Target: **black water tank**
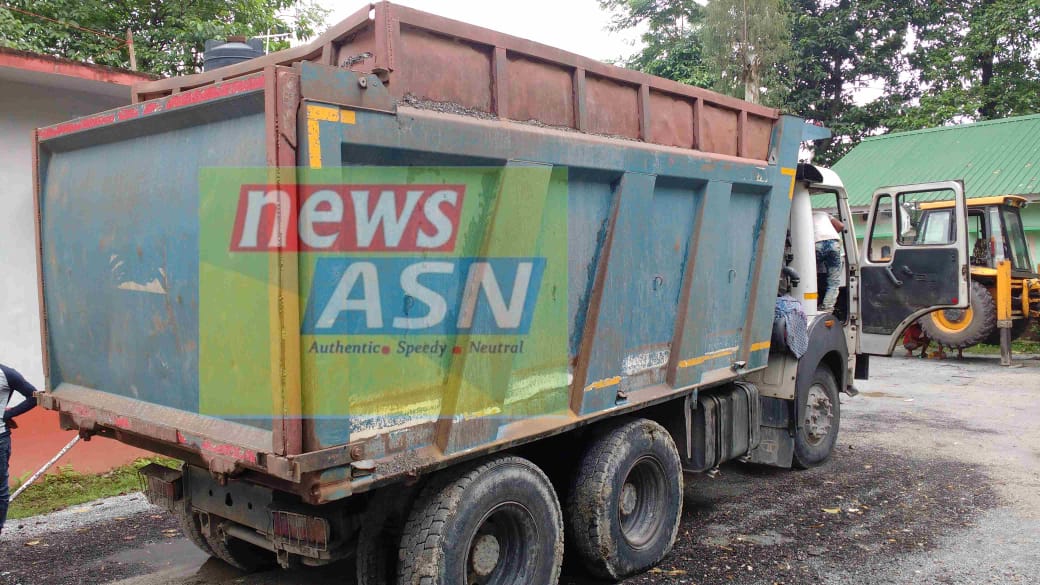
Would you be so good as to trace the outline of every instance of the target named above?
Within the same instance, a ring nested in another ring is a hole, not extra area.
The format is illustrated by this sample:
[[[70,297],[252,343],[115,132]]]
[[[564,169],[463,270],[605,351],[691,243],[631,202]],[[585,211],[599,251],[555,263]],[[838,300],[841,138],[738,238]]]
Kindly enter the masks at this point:
[[[262,39],[251,39],[247,41],[245,37],[230,37],[226,41],[212,40],[205,41],[204,62],[204,71],[207,71],[234,64],[264,55]]]

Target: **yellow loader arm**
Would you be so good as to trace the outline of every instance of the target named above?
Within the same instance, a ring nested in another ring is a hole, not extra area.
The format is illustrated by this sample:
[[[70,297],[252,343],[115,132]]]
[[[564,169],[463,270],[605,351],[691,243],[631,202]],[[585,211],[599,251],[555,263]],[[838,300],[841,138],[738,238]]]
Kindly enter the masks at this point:
[[[1036,318],[1040,318],[1040,279],[1030,279],[1023,282],[1022,306],[1023,314]]]

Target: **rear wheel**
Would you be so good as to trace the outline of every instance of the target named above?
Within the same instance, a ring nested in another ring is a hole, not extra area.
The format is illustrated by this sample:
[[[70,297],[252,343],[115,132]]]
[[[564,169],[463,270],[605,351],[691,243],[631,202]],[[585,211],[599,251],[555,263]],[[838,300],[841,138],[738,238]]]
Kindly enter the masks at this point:
[[[179,523],[183,534],[195,545],[204,552],[209,555],[214,556],[214,551],[210,546],[202,532],[198,517],[193,511],[186,498],[176,503],[177,507],[173,512]]]
[[[929,338],[946,347],[957,349],[967,348],[987,341],[997,330],[995,301],[987,288],[974,280],[970,285],[970,307],[963,309],[944,309],[932,312],[919,320]]]
[[[253,572],[263,569],[272,567],[276,564],[276,559],[273,553],[248,542],[231,537],[221,537],[214,525],[211,536],[204,537],[214,556],[239,569],[246,572]]]
[[[398,566],[398,556],[402,532],[408,510],[406,497],[409,492],[400,492],[394,487],[387,487],[376,491],[369,503],[362,519],[356,552],[356,577],[358,585],[390,585],[395,582]]]
[[[677,534],[681,514],[683,487],[681,463],[672,437],[662,426],[652,420],[636,419],[612,428],[592,442],[583,456],[569,495],[567,510],[568,538],[588,570],[599,578],[619,579],[647,569],[659,562],[671,549]]]
[[[559,503],[548,477],[530,461],[516,456],[498,456],[460,472],[443,472],[422,490],[404,528],[400,543],[398,585],[550,585],[558,582],[563,553],[563,525]]]
[[[795,435],[794,464],[797,468],[806,469],[820,465],[829,458],[833,450],[840,429],[840,406],[838,386],[831,371],[824,366],[818,366],[809,384],[804,389],[799,391],[799,418]]]

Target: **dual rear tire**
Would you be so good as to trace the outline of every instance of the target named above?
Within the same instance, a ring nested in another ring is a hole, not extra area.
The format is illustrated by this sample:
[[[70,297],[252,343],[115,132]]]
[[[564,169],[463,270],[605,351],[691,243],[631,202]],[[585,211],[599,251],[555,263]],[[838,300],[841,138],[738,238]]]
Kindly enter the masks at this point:
[[[562,565],[565,525],[569,543],[581,562],[595,577],[619,579],[652,567],[670,551],[676,537],[682,509],[682,472],[678,453],[669,432],[655,422],[644,419],[625,420],[600,432],[587,447],[567,488],[567,510],[564,514],[550,479],[530,460],[510,455],[491,457],[458,471],[446,471],[435,477],[421,490],[400,534],[396,585],[548,585],[558,582]]]
[[[401,536],[397,585],[520,585],[557,583],[563,555],[563,520],[558,500],[549,480],[541,470],[528,460],[513,456],[501,456],[486,460],[459,473],[448,472],[434,478],[421,492]]]

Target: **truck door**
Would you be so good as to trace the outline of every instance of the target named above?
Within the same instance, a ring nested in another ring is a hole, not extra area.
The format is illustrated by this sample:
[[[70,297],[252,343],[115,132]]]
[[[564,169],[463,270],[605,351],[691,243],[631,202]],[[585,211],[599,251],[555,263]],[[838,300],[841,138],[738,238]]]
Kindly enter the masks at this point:
[[[962,181],[941,182],[881,188],[874,194],[861,256],[860,298],[861,324],[858,354],[891,355],[904,330],[920,317],[940,308],[966,308],[969,303],[969,278],[966,207]]]

